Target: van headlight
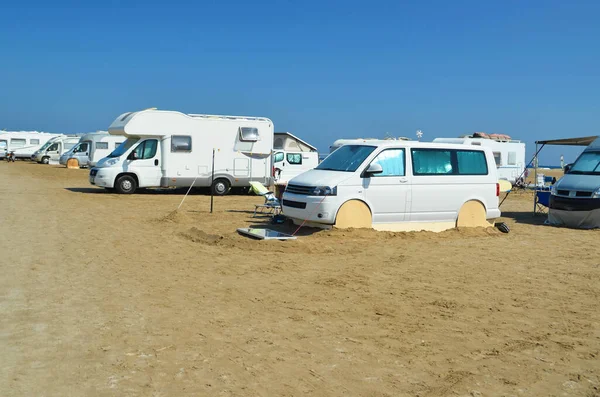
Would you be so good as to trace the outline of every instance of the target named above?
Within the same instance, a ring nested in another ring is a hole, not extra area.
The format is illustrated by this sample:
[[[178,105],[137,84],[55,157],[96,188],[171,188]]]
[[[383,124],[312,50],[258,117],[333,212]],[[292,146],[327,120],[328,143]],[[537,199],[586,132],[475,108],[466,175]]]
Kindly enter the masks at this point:
[[[551,193],[551,195],[557,195],[557,187],[555,183],[554,186],[553,184],[550,191]]]
[[[105,165],[110,166],[117,164],[119,162],[119,158],[112,158],[114,159],[107,160],[105,163]]]
[[[592,198],[600,198],[600,188],[599,188],[592,194]]]
[[[315,187],[312,192],[313,197],[314,196],[336,196],[337,194],[337,187],[321,186],[317,187]]]

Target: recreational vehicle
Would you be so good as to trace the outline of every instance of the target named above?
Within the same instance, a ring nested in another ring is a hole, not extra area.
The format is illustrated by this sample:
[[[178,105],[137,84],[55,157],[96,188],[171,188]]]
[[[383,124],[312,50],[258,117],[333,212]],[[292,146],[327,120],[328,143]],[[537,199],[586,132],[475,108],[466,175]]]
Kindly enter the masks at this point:
[[[549,207],[549,220],[551,224],[560,225],[567,225],[580,228],[600,228],[600,138],[596,138],[581,154],[573,164],[568,167],[565,175],[552,186]]]
[[[509,136],[494,134],[476,133],[472,135],[456,138],[435,138],[432,142],[439,143],[448,143],[489,147],[493,153],[497,169],[499,179],[504,179],[509,181],[514,184],[518,178],[522,175],[526,167],[525,150],[525,143],[518,140],[512,140]]]
[[[107,156],[119,146],[125,139],[123,136],[111,135],[107,132],[98,132],[83,135],[77,144],[70,150],[61,156],[59,162],[62,165],[66,165],[69,159],[76,159],[79,166],[82,167],[92,167],[96,165],[99,160]]]
[[[249,182],[254,181],[269,184],[271,180],[271,158],[274,134],[272,121],[266,118],[252,117],[204,115],[150,109],[121,115],[109,127],[109,134],[125,136],[126,141],[89,171],[89,181],[93,185],[126,194],[133,193],[139,187],[165,187],[211,186],[215,195],[224,195],[233,187],[249,186]]]
[[[276,182],[284,183],[298,175],[317,166],[319,162],[317,148],[288,132],[276,132],[274,135],[273,160],[273,176]]]
[[[60,135],[47,142],[47,143],[31,155],[31,160],[44,164],[48,164],[51,162],[57,162],[60,158],[61,155],[75,146],[79,140],[79,137],[75,136],[70,136]]]
[[[15,158],[29,159],[33,153],[45,144],[49,140],[57,136],[56,134],[36,132],[2,132],[0,135],[0,156],[1,158],[5,157],[7,153],[13,153]]]
[[[344,145],[332,153],[314,169],[295,177],[287,184],[282,203],[283,213],[297,224],[321,227],[372,227],[379,230],[403,231],[416,230],[440,231],[459,226],[492,226],[488,221],[500,216],[498,198],[500,189],[493,153],[489,147],[407,141],[378,141],[380,142]]]

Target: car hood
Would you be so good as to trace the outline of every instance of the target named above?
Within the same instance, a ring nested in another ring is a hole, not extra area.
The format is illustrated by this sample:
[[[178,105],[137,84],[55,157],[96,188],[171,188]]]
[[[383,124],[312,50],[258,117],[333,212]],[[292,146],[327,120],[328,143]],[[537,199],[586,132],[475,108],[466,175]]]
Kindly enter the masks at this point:
[[[291,179],[288,184],[307,186],[325,186],[334,187],[351,177],[355,172],[347,172],[323,170],[314,169],[305,172]]]
[[[566,190],[587,191],[594,191],[600,188],[600,175],[585,175],[571,174],[567,174],[560,179],[560,180],[556,182],[556,189]]]

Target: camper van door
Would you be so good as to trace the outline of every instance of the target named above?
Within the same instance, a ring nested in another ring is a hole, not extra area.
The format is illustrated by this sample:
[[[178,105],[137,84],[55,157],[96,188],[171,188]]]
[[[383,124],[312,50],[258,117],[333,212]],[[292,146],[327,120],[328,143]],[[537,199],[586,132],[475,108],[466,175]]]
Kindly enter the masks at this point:
[[[160,186],[161,176],[162,176],[160,163],[161,159],[160,145],[158,139],[145,139],[138,143],[135,149],[130,152],[127,160],[128,166],[127,165],[128,170],[132,171],[138,176],[139,182],[139,187],[151,187]]]

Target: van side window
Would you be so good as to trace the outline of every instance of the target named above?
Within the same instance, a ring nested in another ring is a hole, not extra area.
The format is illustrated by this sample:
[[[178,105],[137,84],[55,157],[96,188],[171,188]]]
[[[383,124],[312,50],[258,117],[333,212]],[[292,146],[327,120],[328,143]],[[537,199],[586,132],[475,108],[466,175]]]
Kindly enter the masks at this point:
[[[139,159],[152,159],[156,155],[157,149],[157,140],[153,139],[145,140],[145,141],[138,145],[135,151]]]
[[[276,152],[274,156],[274,162],[280,162],[284,160],[284,153],[282,152]]]
[[[51,145],[47,150],[48,151],[58,151],[58,143],[55,143]]]
[[[192,140],[191,136],[177,136],[173,135],[171,139],[171,152],[190,152],[192,149]]]
[[[299,153],[288,153],[286,157],[287,157],[287,161],[289,164],[298,165],[302,164],[302,155]]]
[[[517,163],[517,157],[516,152],[508,152],[508,162],[507,160],[508,165],[516,165]]]
[[[468,151],[464,150],[462,151],[456,151],[458,170],[457,170],[459,175],[488,175],[488,169],[484,151]]]
[[[373,160],[371,164],[376,163],[382,167],[383,171],[382,173],[373,175],[373,177],[400,176],[405,176],[405,160],[404,149],[389,149],[383,151],[377,155],[377,157]]]
[[[254,142],[258,141],[259,137],[259,133],[257,128],[245,127],[240,127],[239,131],[240,135],[240,139],[241,141],[250,142]]]
[[[497,167],[500,167],[501,165],[501,153],[499,152],[493,152],[494,157],[496,164]]]
[[[11,146],[16,148],[17,147],[24,147],[26,144],[26,139],[20,139],[12,138],[11,141]]]
[[[96,142],[95,147],[97,149],[108,149],[108,142]]]
[[[40,141],[38,140],[40,139],[30,139],[30,144],[33,145],[38,145]]]
[[[74,153],[83,153],[88,151],[88,143],[81,143],[74,151]]]
[[[438,149],[412,149],[411,154],[412,152],[413,175],[438,175],[453,174],[452,155],[450,150]]]

